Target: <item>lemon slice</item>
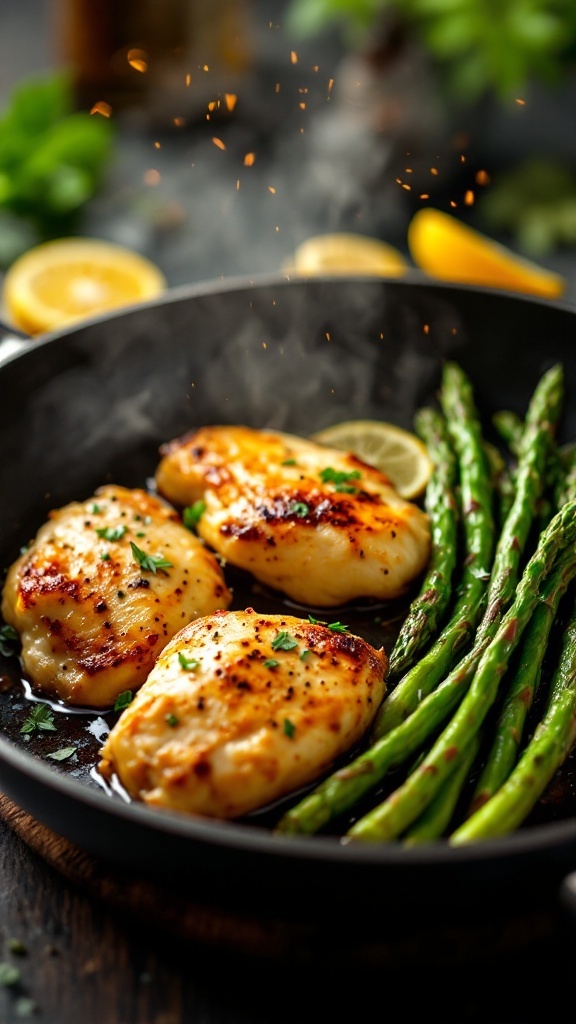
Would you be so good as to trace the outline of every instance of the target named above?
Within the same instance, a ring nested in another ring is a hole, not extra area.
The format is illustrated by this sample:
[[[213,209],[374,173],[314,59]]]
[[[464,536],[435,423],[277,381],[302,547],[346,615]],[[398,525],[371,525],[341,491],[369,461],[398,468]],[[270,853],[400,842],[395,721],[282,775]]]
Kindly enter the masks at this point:
[[[32,335],[55,329],[111,309],[150,299],[162,292],[166,287],[166,281],[159,268],[142,256],[128,249],[102,240],[75,238],[66,238],[41,244],[29,250],[17,259],[8,270],[4,282],[3,296],[6,313],[15,326]]]
[[[351,233],[330,233],[311,237],[297,247],[294,254],[293,269],[298,273],[309,275],[326,273],[361,274],[377,274],[387,276],[401,276],[408,268],[408,263],[398,250],[377,238]]]
[[[520,256],[493,240],[462,223],[450,215],[432,208],[423,208],[415,214],[408,227],[408,246],[414,263],[421,269],[435,277],[456,282],[473,284],[529,293],[547,298],[557,298],[565,291],[565,281],[563,277]]]
[[[387,422],[375,420],[353,420],[334,424],[312,435],[312,440],[340,450],[351,452],[389,477],[395,488],[402,497],[410,499],[422,496],[434,467],[424,443],[414,434]]]

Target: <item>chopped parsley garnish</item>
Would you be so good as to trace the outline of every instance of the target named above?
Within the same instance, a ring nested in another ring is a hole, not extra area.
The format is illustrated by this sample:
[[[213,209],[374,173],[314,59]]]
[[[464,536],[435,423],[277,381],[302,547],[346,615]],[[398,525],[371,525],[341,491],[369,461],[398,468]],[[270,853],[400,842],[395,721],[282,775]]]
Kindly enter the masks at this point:
[[[56,731],[56,727],[54,724],[54,713],[47,704],[38,703],[33,707],[21,728],[19,733],[30,734],[36,731]]]
[[[131,540],[131,548],[135,560],[143,570],[156,573],[157,569],[166,569],[172,567],[172,563],[161,555],[155,556],[148,554],[141,549]]]
[[[102,510],[101,505],[100,507],[97,503],[93,503],[90,507],[90,512],[93,514],[100,514]]]
[[[165,716],[165,720],[168,725],[172,728],[176,727],[179,723],[178,717],[173,713],[167,713]]]
[[[333,467],[327,467],[318,474],[324,483],[333,483],[336,491],[344,493],[355,493],[357,487],[350,484],[350,481],[361,479],[361,473],[357,470],[348,472],[335,470]]]
[[[290,466],[297,465],[297,462],[295,458],[291,457],[289,457],[282,461],[281,465]]]
[[[5,624],[0,629],[0,654],[6,657],[10,657],[14,652],[14,648],[18,641],[18,633],[12,626]]]
[[[304,660],[311,652],[309,648],[304,648],[300,654],[300,660]]]
[[[69,747],[64,747],[52,752],[47,754],[46,757],[51,759],[55,761],[61,761],[65,760],[69,758],[76,752],[77,748],[76,746],[67,746]]]
[[[284,719],[283,725],[283,729],[284,733],[288,738],[292,739],[295,734],[296,728],[292,722],[288,719]]]
[[[298,646],[298,642],[287,630],[280,630],[271,645],[274,650],[284,650],[288,651],[293,649]]]
[[[313,615],[309,614],[308,619],[311,624],[318,624],[326,626],[329,629],[335,632],[343,633],[348,631],[349,627],[341,622],[337,621],[330,623],[324,620],[317,619]]]
[[[297,501],[292,501],[290,508],[290,513],[298,516],[299,517],[305,517],[310,511],[309,507],[306,503]]]
[[[101,560],[106,561],[110,560],[110,556],[109,552],[102,552],[100,556]]]
[[[263,667],[273,669],[277,667],[279,663],[276,659],[271,658],[267,658],[263,663]]]
[[[127,528],[125,525],[121,524],[114,527],[110,526],[95,529],[98,536],[106,540],[113,542],[121,539],[126,532]]]
[[[180,666],[186,671],[194,671],[199,668],[201,663],[199,659],[195,658],[187,657],[186,653],[180,652],[178,654],[178,658]]]
[[[118,695],[114,704],[114,711],[121,711],[128,707],[131,703],[133,699],[133,692],[130,690],[125,690]]]
[[[206,503],[202,500],[198,500],[191,505],[183,509],[183,522],[186,527],[191,530],[195,529],[206,508]]]

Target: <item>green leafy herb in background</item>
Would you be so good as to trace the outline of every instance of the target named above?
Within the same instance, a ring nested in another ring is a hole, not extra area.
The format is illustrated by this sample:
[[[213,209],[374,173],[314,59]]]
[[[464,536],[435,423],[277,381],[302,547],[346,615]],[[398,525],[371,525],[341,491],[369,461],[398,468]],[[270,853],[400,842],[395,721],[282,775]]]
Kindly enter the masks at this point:
[[[576,4],[570,0],[499,0],[496,4],[483,0],[291,0],[286,14],[289,27],[302,35],[310,36],[334,26],[338,27],[350,46],[374,44],[379,30],[391,17],[404,34],[421,43],[436,65],[441,79],[451,94],[461,102],[472,101],[489,92],[506,100],[533,80],[557,82],[574,63],[576,55]]]
[[[0,266],[6,267],[22,252],[34,244],[75,231],[83,207],[97,192],[112,152],[115,127],[104,117],[75,110],[71,85],[67,76],[60,73],[25,79],[11,93],[6,109],[0,113]]]

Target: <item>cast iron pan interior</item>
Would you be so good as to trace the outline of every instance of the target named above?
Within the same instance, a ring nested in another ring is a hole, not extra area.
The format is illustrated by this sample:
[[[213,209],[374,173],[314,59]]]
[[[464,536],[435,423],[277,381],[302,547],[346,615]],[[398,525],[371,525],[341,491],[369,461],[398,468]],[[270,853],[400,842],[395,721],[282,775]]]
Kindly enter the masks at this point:
[[[564,363],[568,397],[561,436],[576,437],[576,310],[560,305],[501,293],[413,281],[350,279],[294,280],[268,278],[177,289],[159,301],[36,340],[0,368],[0,562],[3,572],[45,519],[50,509],[87,496],[106,481],[141,487],[156,469],[159,444],[203,423],[241,423],[307,434],[345,418],[383,418],[410,429],[415,408],[434,398],[443,359],[457,359],[473,379],[477,402],[487,424],[492,411],[506,407],[522,414],[538,378],[557,359]],[[503,892],[507,902],[553,898],[564,875],[576,866],[576,820],[572,809],[556,820],[535,823],[504,839],[465,849],[450,849],[444,842],[407,851],[398,844],[375,846],[342,845],[336,836],[275,837],[260,823],[213,822],[175,817],[108,796],[92,779],[86,767],[51,763],[23,742],[13,724],[27,704],[1,694],[4,736],[0,737],[0,783],[6,794],[40,821],[92,853],[132,870],[179,877],[182,884],[218,898],[320,910],[336,906],[340,915],[355,920],[405,907],[406,893],[416,915],[438,906],[491,905]],[[273,609],[275,597],[255,591],[240,581],[237,600]],[[14,678],[14,659],[3,659],[0,674]],[[363,622],[361,608],[352,621]]]

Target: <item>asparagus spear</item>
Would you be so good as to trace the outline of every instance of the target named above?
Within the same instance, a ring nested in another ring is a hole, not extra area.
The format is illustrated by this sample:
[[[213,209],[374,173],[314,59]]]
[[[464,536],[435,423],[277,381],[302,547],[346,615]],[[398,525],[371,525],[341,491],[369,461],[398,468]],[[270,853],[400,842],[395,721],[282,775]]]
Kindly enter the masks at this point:
[[[441,838],[449,826],[462,791],[480,747],[480,739],[477,733],[466,748],[461,761],[455,768],[434,798],[408,831],[403,839],[404,845],[411,846]]]
[[[576,603],[574,603],[568,625],[565,630],[560,658],[551,683],[551,695],[547,711],[515,768],[505,783],[491,799],[457,829],[449,838],[450,844],[455,846],[508,834],[522,824],[559,767],[563,764],[576,740]]]
[[[553,518],[541,537],[538,547],[528,562],[517,587],[515,600],[503,618],[495,634],[482,655],[470,686],[450,721],[438,738],[430,752],[400,787],[388,796],[386,800],[358,820],[346,833],[350,838],[367,841],[388,841],[398,836],[408,828],[432,801],[444,782],[462,759],[467,746],[478,732],[497,695],[500,681],[522,634],[557,566],[563,564],[571,578],[576,572],[576,501],[569,503]]]
[[[421,700],[432,691],[450,670],[468,644],[481,617],[494,550],[494,526],[489,467],[484,448],[480,421],[475,404],[472,386],[466,375],[457,364],[447,363],[443,369],[440,397],[445,420],[449,428],[458,461],[465,550],[459,597],[450,619],[430,649],[396,685],[380,708],[373,727],[372,737],[378,739],[397,726],[415,710]]]
[[[493,424],[501,437],[508,447],[513,455],[517,456],[519,452],[521,440],[524,429],[524,422],[517,414],[510,410],[500,410],[493,415],[492,420]]]
[[[448,608],[452,595],[452,581],[457,559],[457,505],[455,494],[457,475],[457,462],[442,414],[431,408],[421,408],[416,414],[414,422],[416,431],[426,445],[434,466],[425,497],[425,505],[431,524],[431,558],[418,595],[411,604],[407,615],[390,656],[388,679],[397,678],[413,664],[417,656],[436,634]]]

